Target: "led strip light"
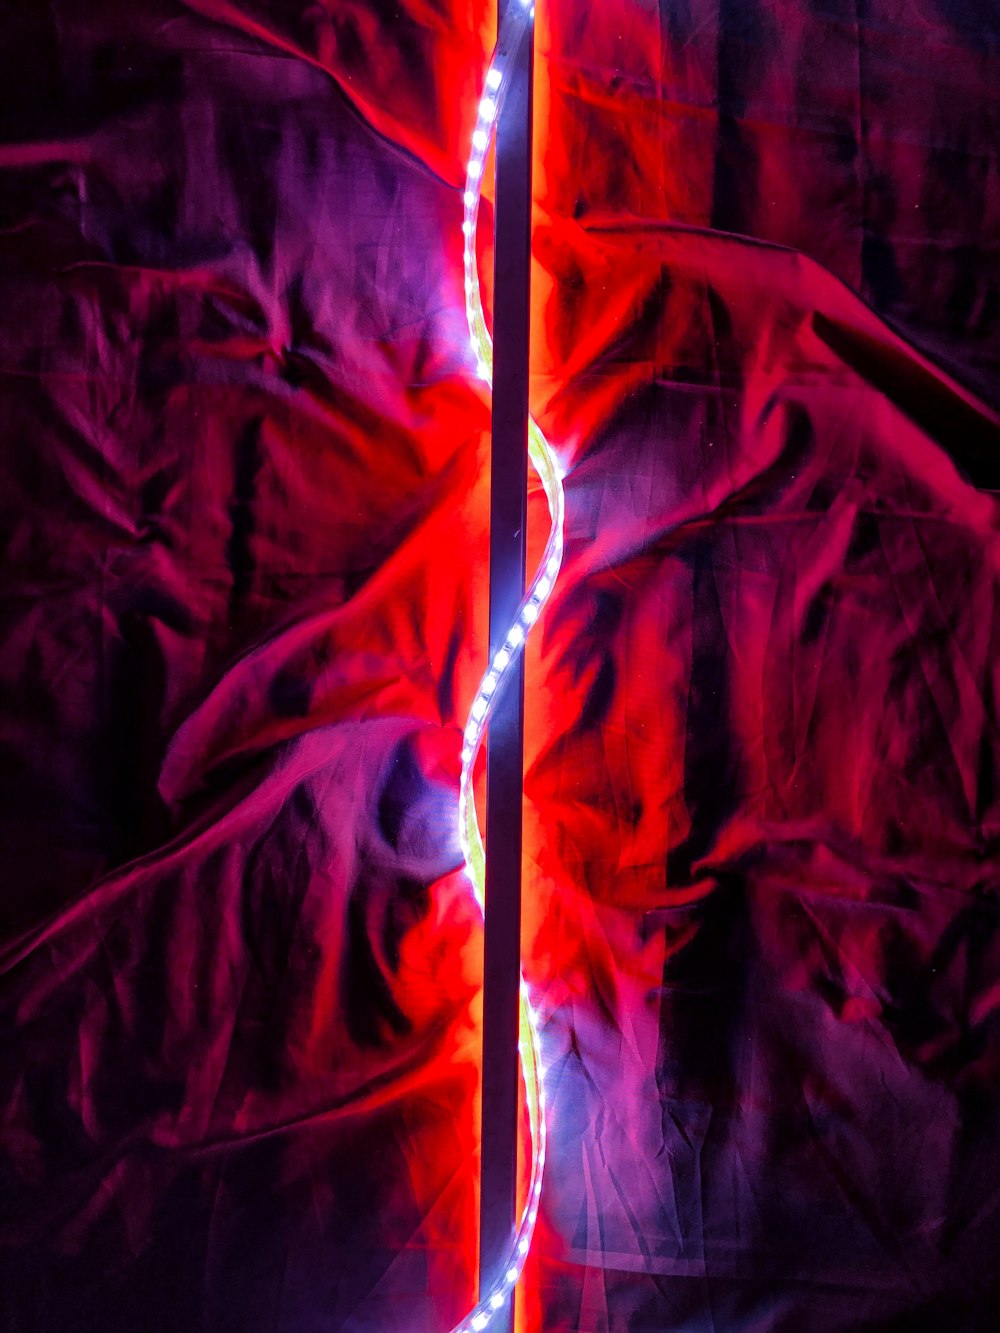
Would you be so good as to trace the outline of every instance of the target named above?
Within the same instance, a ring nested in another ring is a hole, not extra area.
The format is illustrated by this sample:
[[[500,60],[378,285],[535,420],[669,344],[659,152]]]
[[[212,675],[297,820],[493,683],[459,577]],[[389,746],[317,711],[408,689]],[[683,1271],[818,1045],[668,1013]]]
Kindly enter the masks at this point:
[[[551,520],[550,532],[541,561],[518,608],[517,615],[478,688],[464,732],[459,800],[459,835],[467,873],[481,911],[485,912],[485,856],[472,783],[474,766],[500,685],[515,665],[530,631],[552,590],[562,563],[564,506],[562,474],[558,461],[533,419],[529,416],[528,455],[545,491]],[[471,344],[480,377],[492,385],[493,347],[482,304],[476,252],[476,235],[485,166],[499,111],[507,91],[507,72],[513,57],[534,19],[532,0],[522,0],[524,6],[507,26],[504,49],[498,45],[487,72],[472,142],[464,195],[463,235],[465,299]],[[537,1019],[522,975],[520,989],[519,1052],[531,1133],[531,1167],[527,1198],[501,1272],[476,1305],[453,1329],[451,1333],[481,1333],[489,1327],[495,1314],[506,1305],[521,1274],[536,1225],[546,1151],[545,1095]]]

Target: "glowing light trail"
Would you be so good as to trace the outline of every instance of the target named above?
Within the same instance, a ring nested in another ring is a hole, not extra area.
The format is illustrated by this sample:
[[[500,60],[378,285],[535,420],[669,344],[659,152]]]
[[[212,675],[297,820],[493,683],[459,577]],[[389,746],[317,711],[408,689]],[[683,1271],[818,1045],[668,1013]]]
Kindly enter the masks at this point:
[[[468,877],[481,910],[485,912],[485,855],[472,784],[474,766],[500,685],[514,665],[558,577],[563,555],[564,500],[561,468],[535,421],[529,417],[528,454],[546,495],[552,525],[545,549],[504,641],[492,659],[475,696],[464,732],[459,800],[459,834]],[[519,1050],[531,1139],[531,1165],[526,1202],[512,1236],[508,1257],[492,1285],[482,1293],[478,1304],[452,1329],[452,1333],[483,1333],[510,1299],[523,1269],[537,1221],[546,1151],[545,1093],[537,1021],[523,977],[521,983]],[[472,143],[464,197],[464,288],[471,345],[480,378],[492,384],[493,348],[482,303],[476,251],[476,235],[485,162],[507,88],[506,69],[532,23],[535,9],[529,2],[519,13],[508,38],[506,50],[496,49],[487,72]]]

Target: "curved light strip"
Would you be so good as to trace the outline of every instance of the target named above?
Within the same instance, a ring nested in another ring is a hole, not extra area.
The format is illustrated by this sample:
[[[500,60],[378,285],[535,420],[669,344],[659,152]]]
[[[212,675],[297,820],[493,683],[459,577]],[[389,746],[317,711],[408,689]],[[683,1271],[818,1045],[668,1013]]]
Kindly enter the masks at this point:
[[[535,421],[529,416],[528,455],[545,491],[552,523],[544,552],[502,646],[493,657],[477,691],[464,732],[459,800],[459,835],[468,877],[481,910],[485,912],[485,858],[472,783],[474,766],[500,685],[514,666],[530,631],[552,590],[562,562],[564,507],[561,467]],[[522,1271],[536,1225],[546,1151],[545,1095],[537,1019],[522,975],[520,989],[519,1051],[531,1134],[531,1169],[527,1198],[504,1265],[491,1286],[482,1295],[477,1305],[452,1329],[452,1333],[482,1333],[509,1300]],[[464,274],[466,307],[471,343],[480,377],[492,384],[493,348],[482,305],[476,251],[476,235],[484,169],[498,113],[507,91],[507,74],[512,58],[533,21],[534,7],[529,2],[508,27],[504,50],[497,46],[488,69],[472,142],[464,196]]]

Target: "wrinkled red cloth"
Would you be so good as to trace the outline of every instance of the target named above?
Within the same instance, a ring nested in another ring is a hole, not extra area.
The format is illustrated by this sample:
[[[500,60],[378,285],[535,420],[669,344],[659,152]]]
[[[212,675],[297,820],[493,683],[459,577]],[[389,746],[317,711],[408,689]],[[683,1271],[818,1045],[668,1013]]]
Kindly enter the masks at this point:
[[[485,4],[158,0],[143,6],[46,0],[0,17],[0,342],[3,822],[0,861],[0,1328],[58,1333],[438,1333],[472,1300],[475,1268],[479,922],[456,868],[459,736],[485,654],[489,412],[466,347],[460,224],[464,158],[496,16]],[[1000,19],[977,1],[554,0],[537,10],[533,410],[567,467],[567,566],[528,652],[524,954],[543,1020],[552,1143],[538,1236],[523,1284],[523,1329],[588,1333],[994,1333],[1000,1301],[1000,967],[997,746],[997,490],[1000,474]],[[530,540],[544,540],[544,502],[532,494]]]

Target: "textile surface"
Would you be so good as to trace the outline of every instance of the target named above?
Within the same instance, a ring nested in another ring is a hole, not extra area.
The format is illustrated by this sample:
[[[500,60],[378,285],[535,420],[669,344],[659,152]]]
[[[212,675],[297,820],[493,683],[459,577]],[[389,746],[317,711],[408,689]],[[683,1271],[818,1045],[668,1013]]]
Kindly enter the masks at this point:
[[[51,1333],[447,1333],[474,1295],[481,929],[458,866],[459,739],[486,652],[489,400],[469,361],[462,286],[461,183],[496,14],[478,0],[22,0],[0,16],[0,583],[0,1329]],[[537,12],[532,410],[567,467],[567,565],[528,651],[524,962],[540,1007],[551,1105],[551,1149],[538,1234],[523,1284],[522,1325],[533,1333],[991,1333],[1000,1321],[1000,796],[997,773],[997,490],[1000,480],[1000,11],[984,0],[548,0]],[[541,550],[545,502],[532,491],[528,540]],[[490,264],[488,199],[480,231],[484,272]]]

